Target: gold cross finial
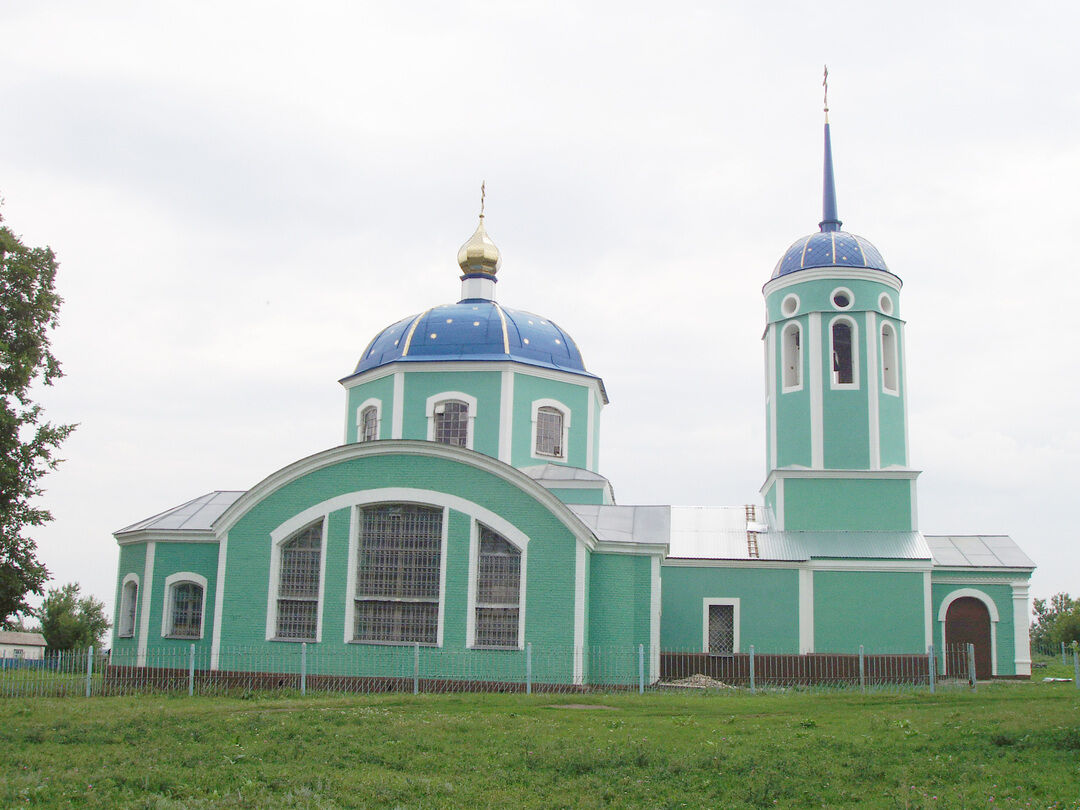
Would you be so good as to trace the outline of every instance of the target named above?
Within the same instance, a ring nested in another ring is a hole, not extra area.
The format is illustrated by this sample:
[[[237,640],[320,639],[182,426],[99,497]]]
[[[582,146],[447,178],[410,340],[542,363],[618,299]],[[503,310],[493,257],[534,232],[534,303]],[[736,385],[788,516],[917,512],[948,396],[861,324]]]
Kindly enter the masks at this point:
[[[482,218],[484,215],[485,198],[486,194],[485,185],[486,185],[485,181],[482,181],[481,190],[481,206],[480,217]]]
[[[824,77],[823,81],[824,93],[824,111],[826,115],[826,122],[828,118],[828,110],[829,112],[827,93],[828,95],[828,73],[827,64],[824,67]]]

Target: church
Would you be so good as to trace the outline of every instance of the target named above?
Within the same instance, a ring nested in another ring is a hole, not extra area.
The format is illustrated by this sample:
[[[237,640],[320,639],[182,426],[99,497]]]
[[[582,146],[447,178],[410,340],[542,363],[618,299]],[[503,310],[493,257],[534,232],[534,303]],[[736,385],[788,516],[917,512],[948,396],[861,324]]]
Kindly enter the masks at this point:
[[[517,679],[527,650],[537,681],[587,686],[637,676],[640,654],[649,683],[665,677],[664,654],[689,653],[720,661],[749,651],[789,656],[866,651],[917,654],[959,643],[974,643],[978,677],[1030,677],[1027,595],[1033,562],[1007,536],[934,536],[920,531],[916,493],[918,472],[909,461],[905,337],[900,280],[869,240],[844,231],[837,210],[829,125],[825,118],[823,218],[816,231],[793,242],[764,283],[766,470],[759,497],[751,505],[686,507],[621,505],[598,468],[605,387],[565,328],[546,317],[496,302],[501,256],[481,221],[459,252],[460,299],[395,321],[373,337],[342,384],[345,396],[345,442],[272,472],[248,491],[213,491],[115,532],[119,550],[112,660],[143,668],[192,646],[214,671],[292,670],[302,648],[312,674],[388,678],[421,667],[426,677],[494,682]]]

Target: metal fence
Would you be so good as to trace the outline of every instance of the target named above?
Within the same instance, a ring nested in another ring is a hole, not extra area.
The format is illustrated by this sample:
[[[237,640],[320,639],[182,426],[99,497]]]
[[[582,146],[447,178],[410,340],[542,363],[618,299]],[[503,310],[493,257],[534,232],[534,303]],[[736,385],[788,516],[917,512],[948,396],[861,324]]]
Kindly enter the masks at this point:
[[[199,695],[271,692],[305,695],[309,693],[374,693],[521,692],[569,693],[595,691],[723,691],[732,693],[783,692],[817,689],[881,690],[920,689],[933,691],[944,686],[976,688],[974,646],[963,645],[917,653],[870,652],[793,654],[757,651],[752,644],[745,652],[717,656],[696,651],[662,651],[655,658],[647,645],[603,646],[584,648],[527,645],[521,650],[446,650],[418,645],[355,645],[346,650],[326,650],[316,645],[292,644],[271,648],[222,648],[212,657],[207,646],[193,644],[138,653],[82,651],[48,654],[43,662],[0,658],[0,697],[49,697],[173,693]],[[1071,653],[1080,684],[1080,662],[1075,651]]]

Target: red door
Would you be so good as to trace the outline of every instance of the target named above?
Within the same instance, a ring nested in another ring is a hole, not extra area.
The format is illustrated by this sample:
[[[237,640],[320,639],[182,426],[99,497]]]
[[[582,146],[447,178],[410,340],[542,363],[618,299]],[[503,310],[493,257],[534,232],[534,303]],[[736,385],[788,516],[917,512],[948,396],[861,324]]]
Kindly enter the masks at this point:
[[[982,601],[973,597],[961,597],[952,602],[947,611],[945,625],[946,649],[955,649],[956,645],[974,644],[976,677],[980,680],[986,680],[992,678],[991,645],[991,626],[989,612]]]

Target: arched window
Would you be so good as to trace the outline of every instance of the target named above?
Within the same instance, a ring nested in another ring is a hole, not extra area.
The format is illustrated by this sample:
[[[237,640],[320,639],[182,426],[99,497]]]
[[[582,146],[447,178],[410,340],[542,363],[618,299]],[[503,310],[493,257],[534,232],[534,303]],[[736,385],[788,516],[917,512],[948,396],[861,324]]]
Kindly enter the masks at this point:
[[[857,370],[858,358],[857,354],[856,329],[853,321],[846,317],[833,319],[831,326],[832,382],[832,387],[858,387]]]
[[[191,581],[179,581],[172,584],[168,591],[169,612],[168,610],[169,626],[166,635],[175,638],[197,639],[202,637],[202,626],[204,589],[202,585]]]
[[[555,407],[545,405],[536,410],[536,421],[535,452],[540,455],[551,456],[561,458],[565,456],[564,418],[563,411]]]
[[[436,404],[434,408],[434,432],[433,441],[441,443],[464,447],[468,446],[469,408],[468,403],[458,400],[444,400]]]
[[[134,637],[138,596],[138,577],[132,573],[125,578],[122,588],[118,627],[118,635],[123,638]]]
[[[318,632],[318,607],[321,565],[321,554],[323,521],[320,519],[293,535],[282,544],[280,550],[280,570],[277,605],[276,637],[283,639],[316,640]]]
[[[433,645],[439,643],[439,617],[441,577],[443,512],[441,508],[412,504],[377,504],[360,508],[356,588],[354,606],[354,640],[370,642],[416,642]]]
[[[898,359],[896,333],[895,329],[891,324],[886,323],[881,326],[882,375],[882,384],[884,391],[894,394],[898,393]]]
[[[520,602],[521,551],[487,526],[480,525],[480,539],[477,575],[475,618],[475,646],[513,648],[518,648]]]
[[[359,430],[360,436],[358,441],[365,442],[373,441],[378,439],[378,409],[373,405],[364,408],[361,412]]]
[[[790,323],[784,329],[782,335],[782,386],[784,392],[799,390],[802,386],[801,326],[797,323]]]

